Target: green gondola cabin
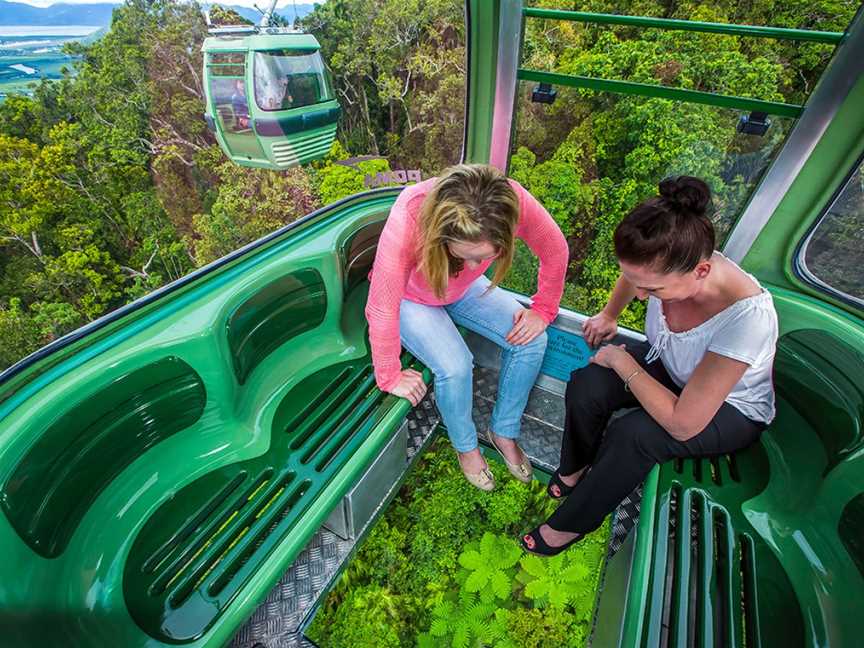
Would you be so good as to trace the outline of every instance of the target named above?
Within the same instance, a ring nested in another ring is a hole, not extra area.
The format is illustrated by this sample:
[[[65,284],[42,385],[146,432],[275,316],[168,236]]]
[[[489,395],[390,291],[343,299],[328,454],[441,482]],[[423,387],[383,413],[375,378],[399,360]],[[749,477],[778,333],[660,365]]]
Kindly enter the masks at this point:
[[[310,572],[310,552],[321,554],[321,524],[343,529],[351,544],[336,554],[343,567],[411,466],[405,442],[420,428],[408,402],[375,388],[363,310],[378,237],[401,187],[362,192],[323,208],[44,347],[0,375],[0,646],[125,648],[305,645],[299,623],[326,589],[273,588],[293,570]],[[853,648],[862,645],[864,582],[864,291],[860,262],[842,265],[841,282],[832,277],[838,258],[860,259],[860,247],[838,245],[829,231],[861,232],[864,212],[864,11],[859,11],[843,34],[525,8],[516,0],[466,0],[466,127],[462,160],[509,168],[518,109],[534,84],[544,105],[570,91],[642,98],[727,111],[730,137],[747,137],[745,151],[759,150],[768,120],[788,128],[766,154],[765,169],[742,189],[721,249],[771,291],[782,327],[774,371],[779,414],[757,444],[735,455],[664,463],[645,480],[621,544],[607,553],[589,644],[599,648],[714,647]],[[832,47],[831,61],[803,105],[520,67],[526,23],[563,21],[818,42]],[[324,155],[334,140],[340,108],[314,36],[264,26],[213,34],[203,44],[208,122],[231,161],[280,170]],[[558,432],[563,397],[569,367],[587,314],[563,308],[548,330],[565,341],[538,378],[535,420]],[[468,333],[467,341],[478,369],[497,377],[499,356]],[[266,636],[271,610],[298,612],[284,637]],[[547,466],[537,453],[557,454],[548,437],[537,436],[532,453],[539,474]],[[620,328],[616,344],[645,340],[640,332]],[[340,568],[317,576],[331,584]],[[495,398],[477,391],[475,403]]]
[[[314,36],[280,27],[250,27],[214,29],[203,45],[207,122],[224,152],[232,161],[240,165],[280,170],[307,163],[326,155],[335,139],[340,107],[335,97],[332,80],[321,56],[319,43]]]

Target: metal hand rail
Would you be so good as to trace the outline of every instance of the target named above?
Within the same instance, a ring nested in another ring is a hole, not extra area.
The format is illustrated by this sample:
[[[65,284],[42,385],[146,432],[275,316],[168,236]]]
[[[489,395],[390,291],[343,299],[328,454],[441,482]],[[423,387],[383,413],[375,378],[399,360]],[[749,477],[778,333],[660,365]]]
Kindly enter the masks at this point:
[[[707,105],[744,111],[755,111],[779,116],[795,118],[800,117],[804,106],[728,95],[723,95],[700,91],[633,82],[562,74],[519,68],[516,77],[521,80],[580,88],[597,91],[660,98]]]
[[[628,16],[587,12],[534,8],[523,8],[524,17],[592,23],[619,25],[709,33],[762,38],[767,38],[837,44],[844,38],[844,33],[811,30],[716,23],[637,16]]]

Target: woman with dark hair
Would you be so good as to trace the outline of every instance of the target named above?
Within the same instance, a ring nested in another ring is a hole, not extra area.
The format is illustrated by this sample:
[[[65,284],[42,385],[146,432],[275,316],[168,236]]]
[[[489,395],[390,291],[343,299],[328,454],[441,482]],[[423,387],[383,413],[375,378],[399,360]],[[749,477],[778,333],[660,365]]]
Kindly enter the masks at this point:
[[[614,232],[614,245],[621,273],[605,308],[585,323],[582,334],[593,347],[616,336],[616,319],[632,298],[648,299],[646,319],[647,344],[601,346],[588,366],[572,373],[566,392],[566,416],[559,469],[552,475],[548,495],[563,502],[548,521],[521,538],[524,549],[542,555],[555,555],[595,529],[646,476],[654,465],[679,457],[699,457],[729,453],[754,443],[774,416],[774,395],[771,374],[778,332],[777,319],[771,296],[754,278],[714,249],[716,233],[706,213],[711,192],[701,179],[685,176],[662,181],[659,195],[640,204],[625,217]],[[610,422],[614,410],[636,408]]]

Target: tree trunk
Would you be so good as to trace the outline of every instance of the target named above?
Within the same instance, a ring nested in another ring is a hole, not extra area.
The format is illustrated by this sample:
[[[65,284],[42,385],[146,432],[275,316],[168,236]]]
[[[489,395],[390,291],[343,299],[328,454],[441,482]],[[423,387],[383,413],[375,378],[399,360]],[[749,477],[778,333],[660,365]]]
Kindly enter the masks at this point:
[[[370,118],[367,93],[365,86],[361,80],[361,96],[362,100],[361,105],[370,148],[370,154],[376,155],[380,155],[379,149]]]

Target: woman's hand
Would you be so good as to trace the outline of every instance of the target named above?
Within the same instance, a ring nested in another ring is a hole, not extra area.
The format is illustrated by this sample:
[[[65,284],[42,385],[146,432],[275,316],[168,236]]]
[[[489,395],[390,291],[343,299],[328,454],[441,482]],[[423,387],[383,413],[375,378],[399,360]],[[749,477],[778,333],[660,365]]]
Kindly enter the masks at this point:
[[[582,331],[583,337],[590,346],[595,347],[601,343],[612,339],[616,334],[618,329],[616,320],[604,312],[606,311],[602,311],[587,320],[583,326]]]
[[[522,308],[514,314],[514,326],[505,338],[508,343],[515,345],[524,345],[529,343],[539,335],[544,332],[548,325],[540,315],[531,309]]]
[[[618,371],[629,364],[637,364],[626,349],[626,345],[623,344],[619,345],[606,345],[601,347],[590,359],[591,363]]]
[[[411,369],[403,369],[399,380],[394,387],[388,391],[397,396],[405,398],[411,402],[412,406],[416,406],[422,400],[426,393],[427,387],[421,375],[418,371]]]

